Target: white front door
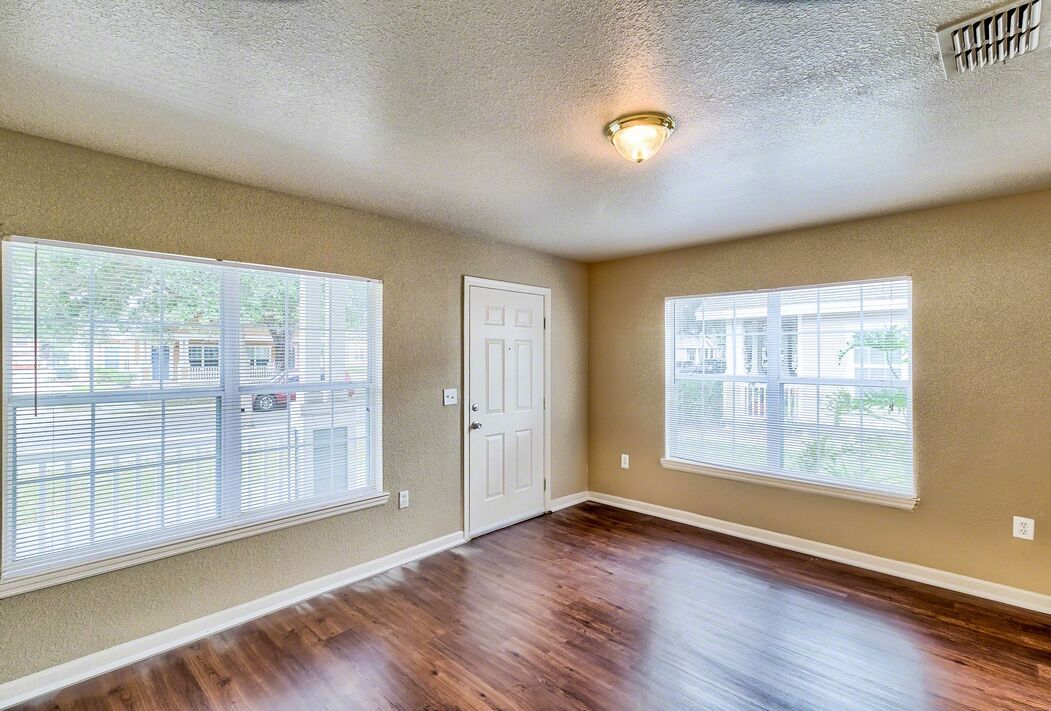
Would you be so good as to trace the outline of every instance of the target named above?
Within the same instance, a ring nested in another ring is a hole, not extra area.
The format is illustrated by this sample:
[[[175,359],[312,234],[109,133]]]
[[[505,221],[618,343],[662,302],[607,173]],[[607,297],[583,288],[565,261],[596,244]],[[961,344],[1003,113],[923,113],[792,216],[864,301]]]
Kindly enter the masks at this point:
[[[478,535],[544,512],[545,407],[545,297],[541,294],[470,285],[468,297],[468,344],[469,350],[467,407],[469,535]]]

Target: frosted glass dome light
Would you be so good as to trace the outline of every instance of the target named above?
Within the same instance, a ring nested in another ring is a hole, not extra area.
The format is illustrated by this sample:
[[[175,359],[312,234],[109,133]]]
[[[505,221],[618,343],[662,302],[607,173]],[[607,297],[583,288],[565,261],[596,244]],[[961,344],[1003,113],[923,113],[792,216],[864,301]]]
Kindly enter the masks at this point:
[[[620,155],[626,159],[639,164],[657,153],[675,128],[674,122],[669,115],[661,113],[642,113],[622,117],[610,122],[606,128],[606,134]]]

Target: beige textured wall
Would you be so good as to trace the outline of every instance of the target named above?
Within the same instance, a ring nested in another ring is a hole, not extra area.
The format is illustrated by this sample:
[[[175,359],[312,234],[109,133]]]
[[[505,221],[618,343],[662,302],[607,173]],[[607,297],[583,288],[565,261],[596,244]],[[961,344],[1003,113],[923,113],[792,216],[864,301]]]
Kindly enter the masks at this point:
[[[376,277],[384,280],[384,489],[411,489],[413,506],[399,512],[393,499],[387,506],[319,521],[7,599],[0,600],[0,683],[462,528],[461,412],[441,405],[442,387],[461,387],[462,276],[466,274],[550,286],[553,291],[553,497],[586,490],[587,382],[587,270],[583,265],[521,249],[464,238],[441,231],[128,160],[12,132],[0,131],[0,222],[9,233]]]
[[[460,411],[440,406],[441,387],[461,386],[461,278],[464,273],[551,286],[554,294],[553,497],[590,488],[1051,594],[1051,535],[1040,533],[1051,519],[1051,323],[1051,191],[602,263],[587,267],[541,254],[85,150],[0,130],[0,223],[6,232],[378,277],[385,282],[385,489],[412,489],[413,507],[400,512],[391,504],[227,544],[0,601],[0,682],[457,530],[462,517]],[[916,458],[921,504],[910,512],[665,470],[659,466],[663,436],[663,297],[678,295],[904,275],[914,277]],[[1033,543],[1010,538],[1012,514],[1036,516],[1038,537]],[[621,451],[632,454],[632,469],[618,469]]]
[[[590,489],[1051,594],[1051,229],[1051,191],[1030,194],[601,263],[590,266]],[[663,298],[671,296],[899,276],[914,278],[914,422],[916,465],[921,503],[912,512],[663,469]],[[1029,542],[1011,538],[1011,516],[1017,514],[1037,518],[1037,541]],[[631,453],[631,470],[619,469],[619,452]]]

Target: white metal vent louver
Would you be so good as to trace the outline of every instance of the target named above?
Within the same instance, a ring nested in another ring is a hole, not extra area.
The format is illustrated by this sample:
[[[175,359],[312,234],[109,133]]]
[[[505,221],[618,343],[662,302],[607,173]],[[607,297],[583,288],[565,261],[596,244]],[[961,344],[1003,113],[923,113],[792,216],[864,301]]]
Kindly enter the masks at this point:
[[[1039,48],[1041,6],[1044,0],[1031,0],[1027,2],[1013,2],[1002,5],[963,21],[946,26],[937,31],[944,68],[947,76],[970,72],[1017,57]]]

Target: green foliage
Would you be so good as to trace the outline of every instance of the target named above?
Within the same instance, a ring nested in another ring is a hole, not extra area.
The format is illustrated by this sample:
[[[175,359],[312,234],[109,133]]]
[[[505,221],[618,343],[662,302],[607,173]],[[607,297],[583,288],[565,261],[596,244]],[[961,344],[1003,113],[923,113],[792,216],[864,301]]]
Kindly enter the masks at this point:
[[[168,323],[219,323],[220,285],[219,271],[176,262],[156,263],[136,259],[84,258],[83,254],[60,252],[41,252],[38,264],[39,284],[37,306],[41,339],[66,342],[73,329],[83,326],[90,314],[98,321],[155,322],[163,318]],[[278,273],[244,271],[239,284],[242,318],[269,327],[285,324],[286,307],[291,325],[298,321],[299,291],[288,276]],[[13,269],[32,271],[32,253],[21,253]],[[31,308],[26,300],[18,300],[24,308]],[[96,294],[105,295],[91,299],[93,286]],[[30,319],[31,314],[17,314]]]
[[[891,419],[900,417],[905,411],[907,407],[907,394],[904,390],[881,388],[881,389],[865,389],[860,397],[855,397],[850,391],[844,390],[837,391],[834,395],[826,400],[824,406],[825,410],[831,414],[836,425],[841,424],[842,418],[848,414],[862,414],[880,419]]]
[[[820,473],[846,477],[853,473],[853,462],[857,454],[857,448],[849,443],[844,443],[824,435],[817,435],[810,440],[796,458],[796,465],[800,471],[808,473]]]
[[[880,482],[892,486],[908,486],[911,479],[911,455],[908,442],[903,439],[889,439],[881,435],[867,435],[859,440],[842,439],[826,435],[814,435],[792,459],[791,465],[800,473],[818,473],[831,476],[844,481],[863,480],[869,483]]]
[[[900,326],[892,326],[879,330],[854,333],[846,348],[838,353],[839,363],[852,351],[859,348],[869,348],[883,352],[887,368],[895,379],[900,378],[900,374],[894,369],[891,360],[891,354],[895,352],[902,352],[902,362],[908,362],[909,336]]]
[[[278,325],[285,326],[286,302],[287,298],[288,325],[293,325],[298,322],[299,306],[299,290],[295,285],[290,283],[290,277],[276,272],[265,272],[245,271],[241,276],[239,288],[242,318],[257,323],[271,327]]]
[[[705,321],[700,320],[701,314],[699,310],[704,299],[675,300],[675,323],[678,334],[696,335],[705,332],[709,337],[725,336],[727,329],[727,321],[723,319],[709,319]]]
[[[882,481],[894,485],[904,485],[909,477],[908,464],[909,454],[903,441],[881,435],[862,436],[860,439],[814,434],[793,458],[793,464],[799,472],[820,474],[846,480],[862,477],[869,481]],[[907,415],[908,395],[904,387],[862,388],[859,395],[852,389],[842,389],[823,399],[822,409],[832,416],[835,425],[839,426],[848,415],[858,415],[894,423],[903,423]],[[895,368],[894,356],[900,354],[899,363],[908,363],[909,335],[898,325],[878,330],[854,333],[844,349],[838,353],[839,363],[854,349],[868,348],[883,354],[887,369],[893,378],[900,379],[901,375]]]
[[[687,411],[696,413],[703,412],[714,417],[721,417],[723,412],[723,382],[691,380],[678,382],[679,391],[678,395],[679,401]]]
[[[679,300],[675,302],[675,322],[678,332],[682,334],[696,334],[701,332],[702,322],[698,320],[698,310],[701,304],[700,300],[690,299],[692,300]]]
[[[94,371],[94,379],[97,384],[114,385],[124,388],[129,387],[135,378],[135,374],[130,371],[108,368],[96,368]]]
[[[70,343],[85,342],[90,322],[95,322],[96,343],[117,339],[135,339],[148,345],[158,345],[158,337],[168,343],[177,333],[217,333],[220,320],[222,284],[221,270],[206,265],[111,254],[99,255],[81,251],[41,249],[35,253],[31,250],[16,250],[10,270],[19,275],[19,298],[11,300],[13,321],[19,324],[19,338],[29,337],[31,327],[43,351],[54,351],[57,363],[62,362],[60,351]],[[333,286],[329,281],[273,271],[239,270],[235,277],[241,321],[267,329],[272,346],[274,366],[285,368],[285,357],[294,350],[286,334],[299,327],[301,300],[309,291],[318,295],[318,312],[311,317],[327,326]],[[350,331],[361,331],[367,324],[368,289],[364,283],[346,282],[339,284],[339,308]],[[96,376],[122,388],[132,375],[96,371]],[[68,367],[59,377],[73,377]]]
[[[856,396],[848,390],[839,391],[825,401],[824,409],[831,414],[836,425],[840,424],[846,414],[861,414],[882,419],[897,419],[903,415],[908,405],[907,394],[903,389],[880,388],[878,389],[864,389],[860,397]],[[887,369],[896,380],[901,376],[892,364],[892,354],[901,353],[901,362],[908,362],[909,335],[898,325],[878,330],[854,333],[845,348],[838,353],[839,363],[852,351],[859,348],[869,348],[881,352],[884,356]]]

